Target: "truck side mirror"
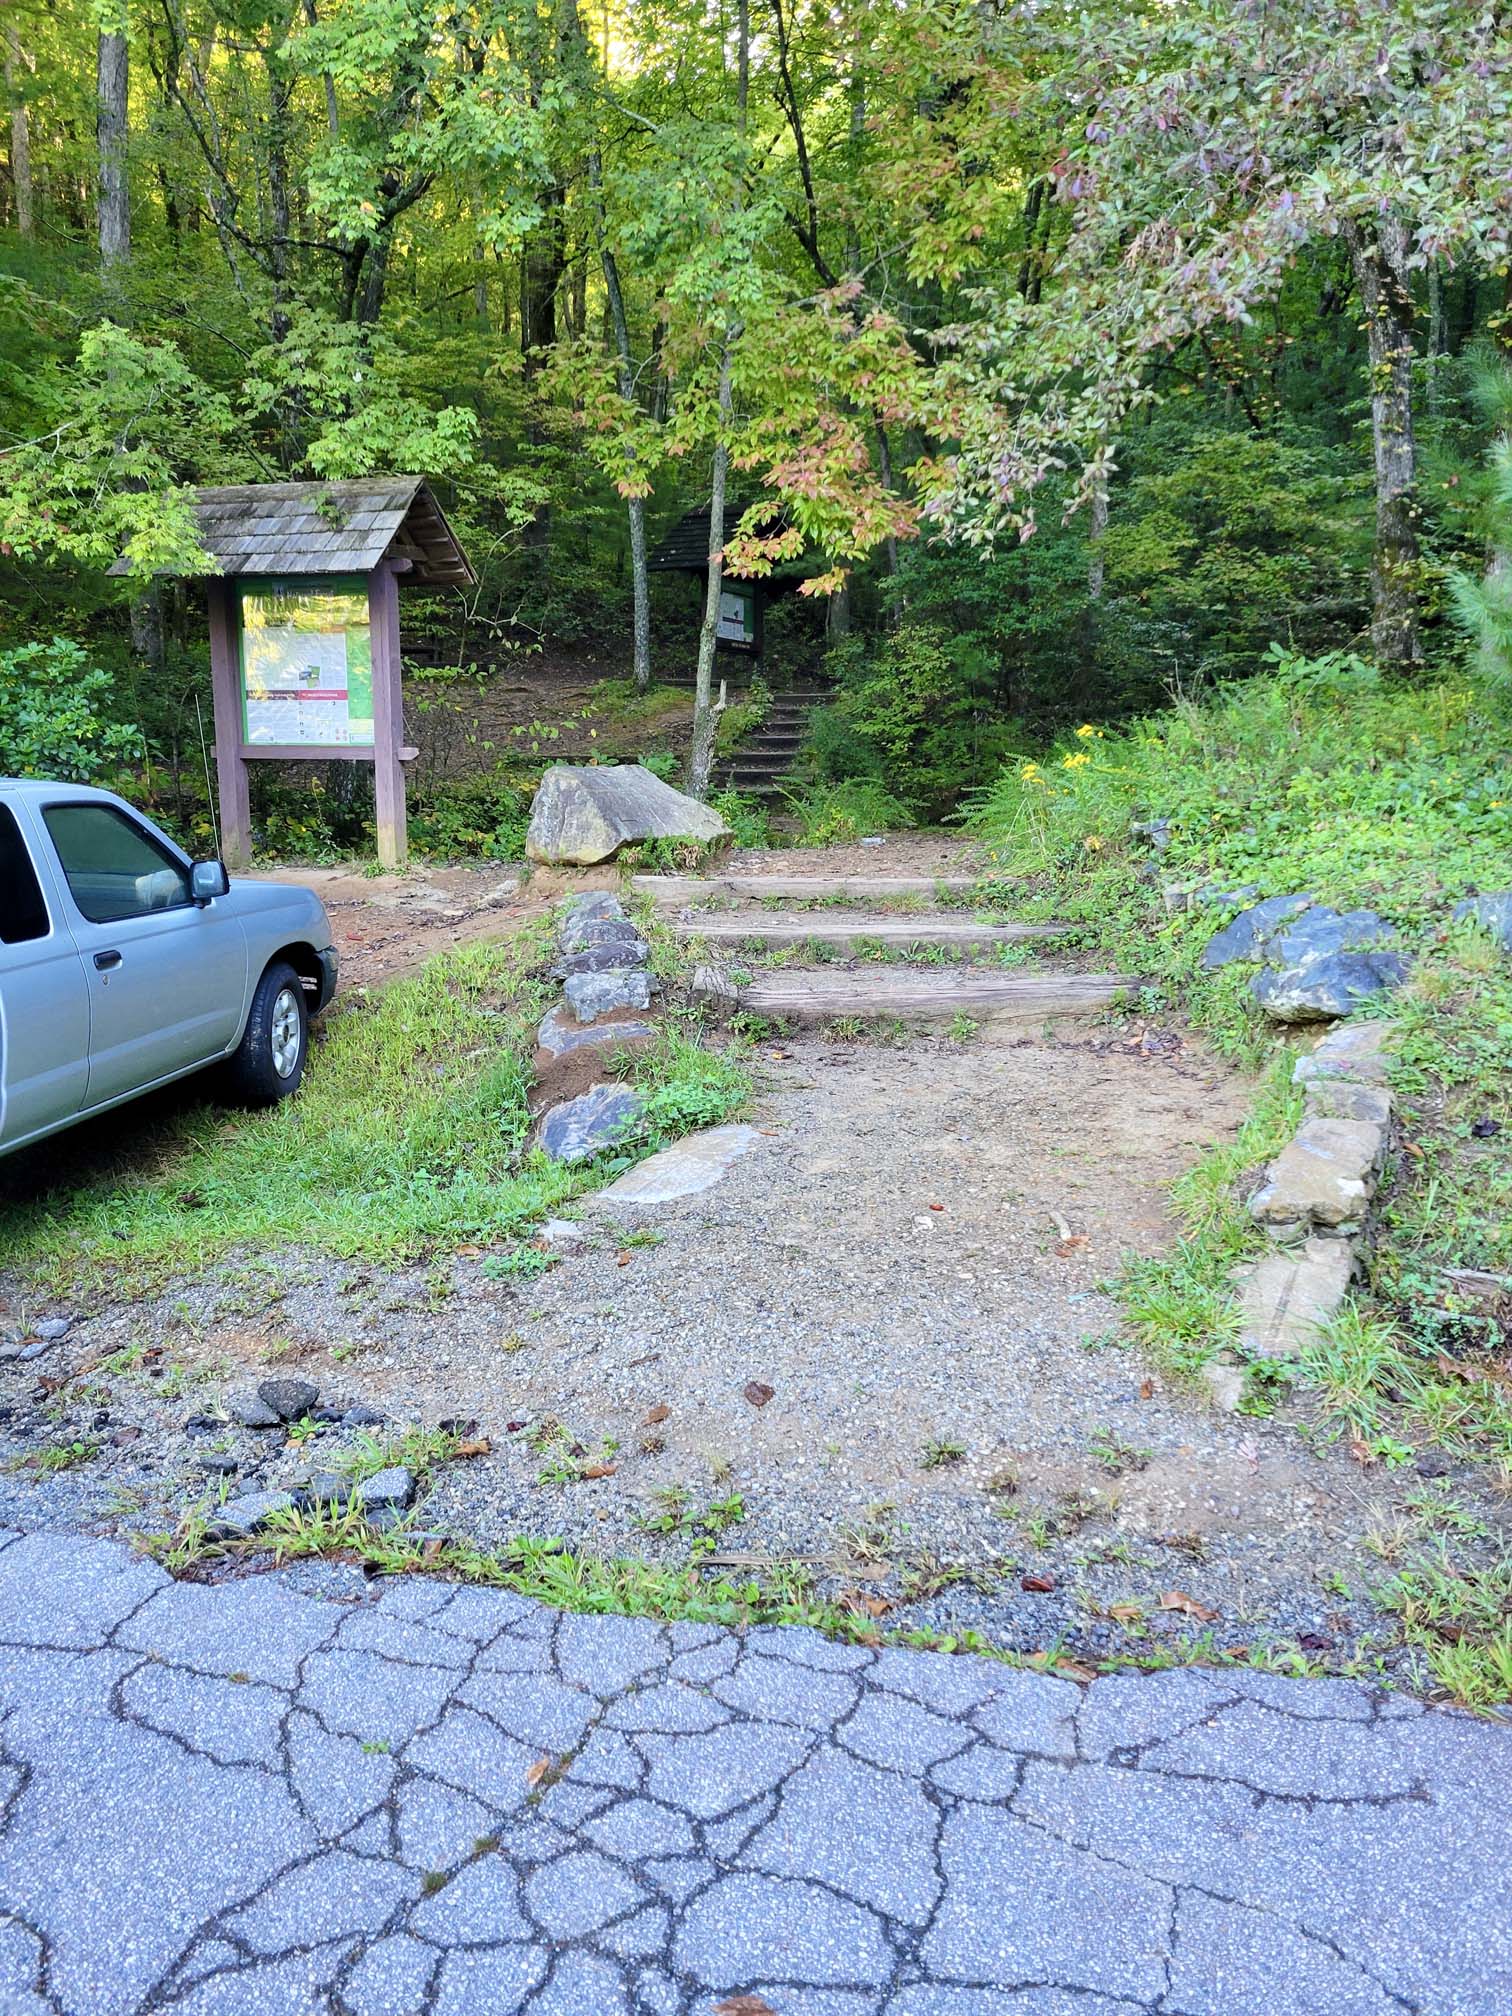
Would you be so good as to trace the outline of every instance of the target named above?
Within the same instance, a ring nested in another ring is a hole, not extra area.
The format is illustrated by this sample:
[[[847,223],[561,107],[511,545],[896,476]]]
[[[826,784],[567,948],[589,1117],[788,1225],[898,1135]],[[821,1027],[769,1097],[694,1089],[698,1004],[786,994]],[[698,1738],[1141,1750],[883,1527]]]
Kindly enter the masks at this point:
[[[191,896],[194,902],[202,906],[229,893],[230,883],[224,863],[218,859],[194,862],[191,869]]]

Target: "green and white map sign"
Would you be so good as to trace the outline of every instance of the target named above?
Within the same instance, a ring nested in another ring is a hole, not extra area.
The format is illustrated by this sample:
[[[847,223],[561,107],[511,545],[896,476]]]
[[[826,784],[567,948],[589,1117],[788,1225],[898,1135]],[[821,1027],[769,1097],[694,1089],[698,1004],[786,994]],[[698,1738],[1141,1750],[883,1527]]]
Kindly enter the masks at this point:
[[[246,744],[285,748],[371,746],[374,740],[372,661],[367,583],[360,577],[332,576],[315,589],[296,579],[268,579],[244,583],[240,589],[241,676]]]

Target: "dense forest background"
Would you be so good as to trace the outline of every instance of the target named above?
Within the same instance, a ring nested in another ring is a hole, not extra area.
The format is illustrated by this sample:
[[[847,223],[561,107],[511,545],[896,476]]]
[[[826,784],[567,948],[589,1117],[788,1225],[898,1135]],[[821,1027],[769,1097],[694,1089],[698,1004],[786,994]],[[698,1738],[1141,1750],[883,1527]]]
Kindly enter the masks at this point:
[[[704,583],[644,573],[645,551],[690,504],[714,502],[713,567],[797,580],[773,608],[766,678],[831,674],[847,699],[815,734],[814,775],[868,780],[912,816],[940,817],[1002,762],[1076,720],[1116,718],[1255,670],[1275,642],[1303,655],[1359,647],[1394,677],[1457,661],[1477,625],[1495,644],[1500,514],[1512,515],[1505,455],[1512,166],[1512,40],[1499,7],[1462,0],[1300,0],[1285,9],[1185,0],[1143,19],[1120,8],[832,0],[8,0],[4,21],[5,159],[0,195],[0,767],[131,767],[148,795],[197,789],[196,702],[206,691],[203,604],[170,574],[195,563],[187,485],[414,471],[431,476],[480,572],[476,591],[406,607],[431,683],[584,652],[632,697],[654,680],[711,673]],[[475,764],[517,793],[540,737]]]

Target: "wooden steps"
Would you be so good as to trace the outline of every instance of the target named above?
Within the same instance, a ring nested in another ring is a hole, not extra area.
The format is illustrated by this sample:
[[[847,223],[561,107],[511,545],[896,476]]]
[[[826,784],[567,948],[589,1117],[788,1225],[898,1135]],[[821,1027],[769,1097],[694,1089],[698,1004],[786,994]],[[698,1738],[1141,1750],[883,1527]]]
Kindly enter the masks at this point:
[[[949,947],[968,951],[1063,936],[1068,927],[1056,924],[1015,922],[996,926],[977,923],[968,918],[939,913],[786,913],[689,911],[674,920],[672,928],[682,937],[700,939],[714,947],[757,943],[775,948],[816,944],[842,951],[870,941],[889,947]]]
[[[987,972],[971,968],[923,970],[883,966],[859,970],[777,970],[737,985],[726,966],[705,965],[695,970],[693,997],[728,1015],[737,1012],[796,1023],[883,1019],[948,1022],[962,1013],[976,1020],[1003,1019],[1039,1020],[1057,1016],[1084,1016],[1106,1008],[1120,993],[1139,985],[1136,979],[1111,974]]]
[[[894,896],[914,896],[926,899],[968,895],[979,886],[981,878],[970,876],[869,875],[841,876],[735,873],[702,877],[642,874],[632,876],[632,887],[665,905],[680,906],[719,896],[759,900],[773,898],[867,902]]]

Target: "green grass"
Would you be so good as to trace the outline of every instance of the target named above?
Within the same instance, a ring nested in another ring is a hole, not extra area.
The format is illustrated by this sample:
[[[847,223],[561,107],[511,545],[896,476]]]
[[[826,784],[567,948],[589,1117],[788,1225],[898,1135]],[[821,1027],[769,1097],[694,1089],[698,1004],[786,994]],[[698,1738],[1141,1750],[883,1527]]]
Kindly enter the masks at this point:
[[[9,1207],[0,1238],[0,1264],[60,1286],[108,1274],[125,1285],[144,1284],[203,1266],[240,1247],[272,1252],[294,1246],[341,1256],[397,1261],[457,1242],[515,1241],[555,1207],[682,1132],[730,1116],[749,1094],[742,1044],[716,1055],[675,1024],[635,1064],[635,1077],[647,1094],[646,1126],[622,1150],[587,1169],[568,1170],[527,1148],[533,1034],[553,991],[544,976],[550,941],[544,925],[503,942],[461,946],[369,999],[352,996],[331,1015],[299,1096],[271,1112],[248,1115],[205,1106],[186,1110],[144,1138],[140,1151]]]

